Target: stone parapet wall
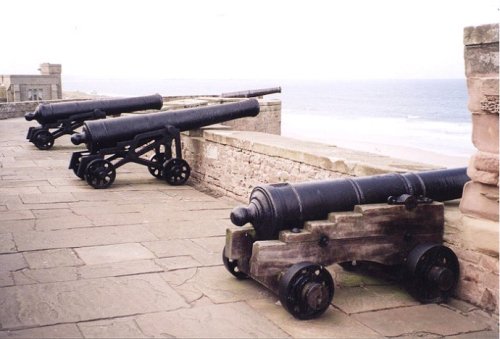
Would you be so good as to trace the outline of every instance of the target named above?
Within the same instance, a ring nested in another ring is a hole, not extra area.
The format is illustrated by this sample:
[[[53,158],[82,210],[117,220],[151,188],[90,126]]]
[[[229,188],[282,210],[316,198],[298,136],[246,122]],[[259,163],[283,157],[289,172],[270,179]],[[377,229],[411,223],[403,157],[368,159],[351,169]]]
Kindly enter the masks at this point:
[[[467,173],[472,180],[465,186],[463,198],[459,209],[465,214],[474,217],[495,221],[499,221],[499,195],[498,191],[499,175],[499,46],[499,24],[494,24],[475,27],[467,27],[464,31],[464,46],[465,72],[467,79],[469,101],[467,106],[472,114],[472,142],[478,151],[471,158]]]

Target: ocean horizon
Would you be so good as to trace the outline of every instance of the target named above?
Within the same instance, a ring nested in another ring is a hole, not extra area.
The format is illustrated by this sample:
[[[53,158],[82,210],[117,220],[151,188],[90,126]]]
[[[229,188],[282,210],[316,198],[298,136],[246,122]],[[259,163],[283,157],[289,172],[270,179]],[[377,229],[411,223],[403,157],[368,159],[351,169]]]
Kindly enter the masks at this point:
[[[471,115],[467,108],[467,88],[465,79],[346,80],[271,80],[205,79],[201,80],[181,79],[99,79],[63,77],[63,86],[65,90],[112,96],[124,96],[145,95],[157,93],[165,96],[172,95],[218,95],[225,92],[281,86],[283,93],[267,96],[280,98],[282,102],[282,135],[306,140],[315,141],[384,154],[388,148],[405,148],[425,151],[463,159],[469,158],[474,152],[471,137],[472,130]]]

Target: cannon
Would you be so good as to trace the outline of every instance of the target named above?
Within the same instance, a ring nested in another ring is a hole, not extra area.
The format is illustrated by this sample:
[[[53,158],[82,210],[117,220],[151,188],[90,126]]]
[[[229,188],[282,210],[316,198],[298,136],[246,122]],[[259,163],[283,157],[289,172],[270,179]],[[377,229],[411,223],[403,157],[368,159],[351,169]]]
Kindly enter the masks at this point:
[[[281,87],[274,87],[272,88],[271,88],[251,90],[232,92],[223,93],[222,92],[221,97],[226,98],[245,98],[258,97],[270,94],[279,93],[281,93]]]
[[[396,173],[374,176],[309,182],[293,184],[283,183],[258,186],[253,189],[248,206],[237,207],[230,213],[231,221],[238,227],[227,229],[226,242],[222,255],[223,264],[231,274],[240,279],[252,278],[276,293],[285,309],[298,319],[310,319],[318,316],[327,310],[334,295],[334,281],[326,266],[337,263],[347,271],[368,265],[377,265],[391,268],[407,287],[410,294],[423,303],[445,301],[455,288],[460,273],[458,259],[451,249],[442,245],[444,224],[444,201],[457,199],[461,197],[464,184],[469,180],[465,168],[450,169],[400,174]]]
[[[116,169],[129,162],[137,163],[148,167],[150,174],[159,179],[165,180],[169,185],[182,185],[188,180],[191,170],[189,165],[182,157],[180,138],[180,132],[198,128],[239,118],[255,116],[259,113],[259,102],[255,99],[249,99],[241,102],[164,112],[159,112],[108,120],[101,120],[85,122],[82,132],[73,135],[70,140],[76,145],[86,143],[87,151],[73,152],[69,166],[80,179],[85,179],[89,185],[97,189],[109,187],[114,181],[116,176]],[[155,154],[149,159],[144,157],[153,150]],[[173,158],[172,145],[175,141],[175,156]]]
[[[26,138],[35,145],[38,149],[47,150],[53,146],[54,140],[66,134],[72,134],[76,132],[75,130],[83,125],[86,120],[104,119],[108,115],[119,115],[122,113],[128,113],[136,111],[154,109],[160,109],[163,104],[163,99],[161,95],[157,94],[155,95],[115,99],[78,101],[72,102],[64,102],[48,104],[40,104],[34,112],[25,113],[25,119],[28,121],[36,120],[41,126],[35,127],[30,127]]]

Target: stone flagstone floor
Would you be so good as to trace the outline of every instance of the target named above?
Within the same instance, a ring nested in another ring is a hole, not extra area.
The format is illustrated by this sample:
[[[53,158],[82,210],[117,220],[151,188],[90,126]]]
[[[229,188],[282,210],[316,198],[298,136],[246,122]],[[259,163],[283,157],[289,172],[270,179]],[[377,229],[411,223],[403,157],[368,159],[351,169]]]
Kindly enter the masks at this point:
[[[239,203],[223,198],[216,198],[187,186],[172,187],[152,177],[144,166],[127,165],[119,169],[115,183],[107,190],[95,190],[77,178],[67,168],[71,152],[79,149],[70,143],[68,135],[57,140],[51,151],[40,151],[24,139],[30,124],[22,119],[0,120],[0,337],[74,338],[87,337],[322,337],[355,338],[416,336],[462,338],[498,338],[498,317],[489,315],[469,304],[453,299],[447,304],[420,305],[396,285],[364,276],[346,272],[336,265],[331,267],[337,285],[333,304],[321,318],[308,321],[297,321],[280,306],[277,297],[255,282],[235,280],[222,266],[221,253],[225,240],[225,229],[230,226],[229,211]]]

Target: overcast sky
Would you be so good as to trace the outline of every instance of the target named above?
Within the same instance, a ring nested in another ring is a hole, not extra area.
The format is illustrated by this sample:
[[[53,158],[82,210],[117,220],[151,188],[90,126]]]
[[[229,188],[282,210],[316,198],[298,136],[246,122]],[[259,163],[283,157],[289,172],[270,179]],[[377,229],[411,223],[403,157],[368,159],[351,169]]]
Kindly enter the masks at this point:
[[[41,1],[20,0],[1,2],[2,46],[0,53],[0,74],[35,74],[41,62],[62,63],[64,75],[94,78],[143,78],[278,79],[449,78],[463,78],[463,27],[498,22],[499,13],[497,0],[377,0],[339,1],[207,0],[157,1],[153,0]]]

